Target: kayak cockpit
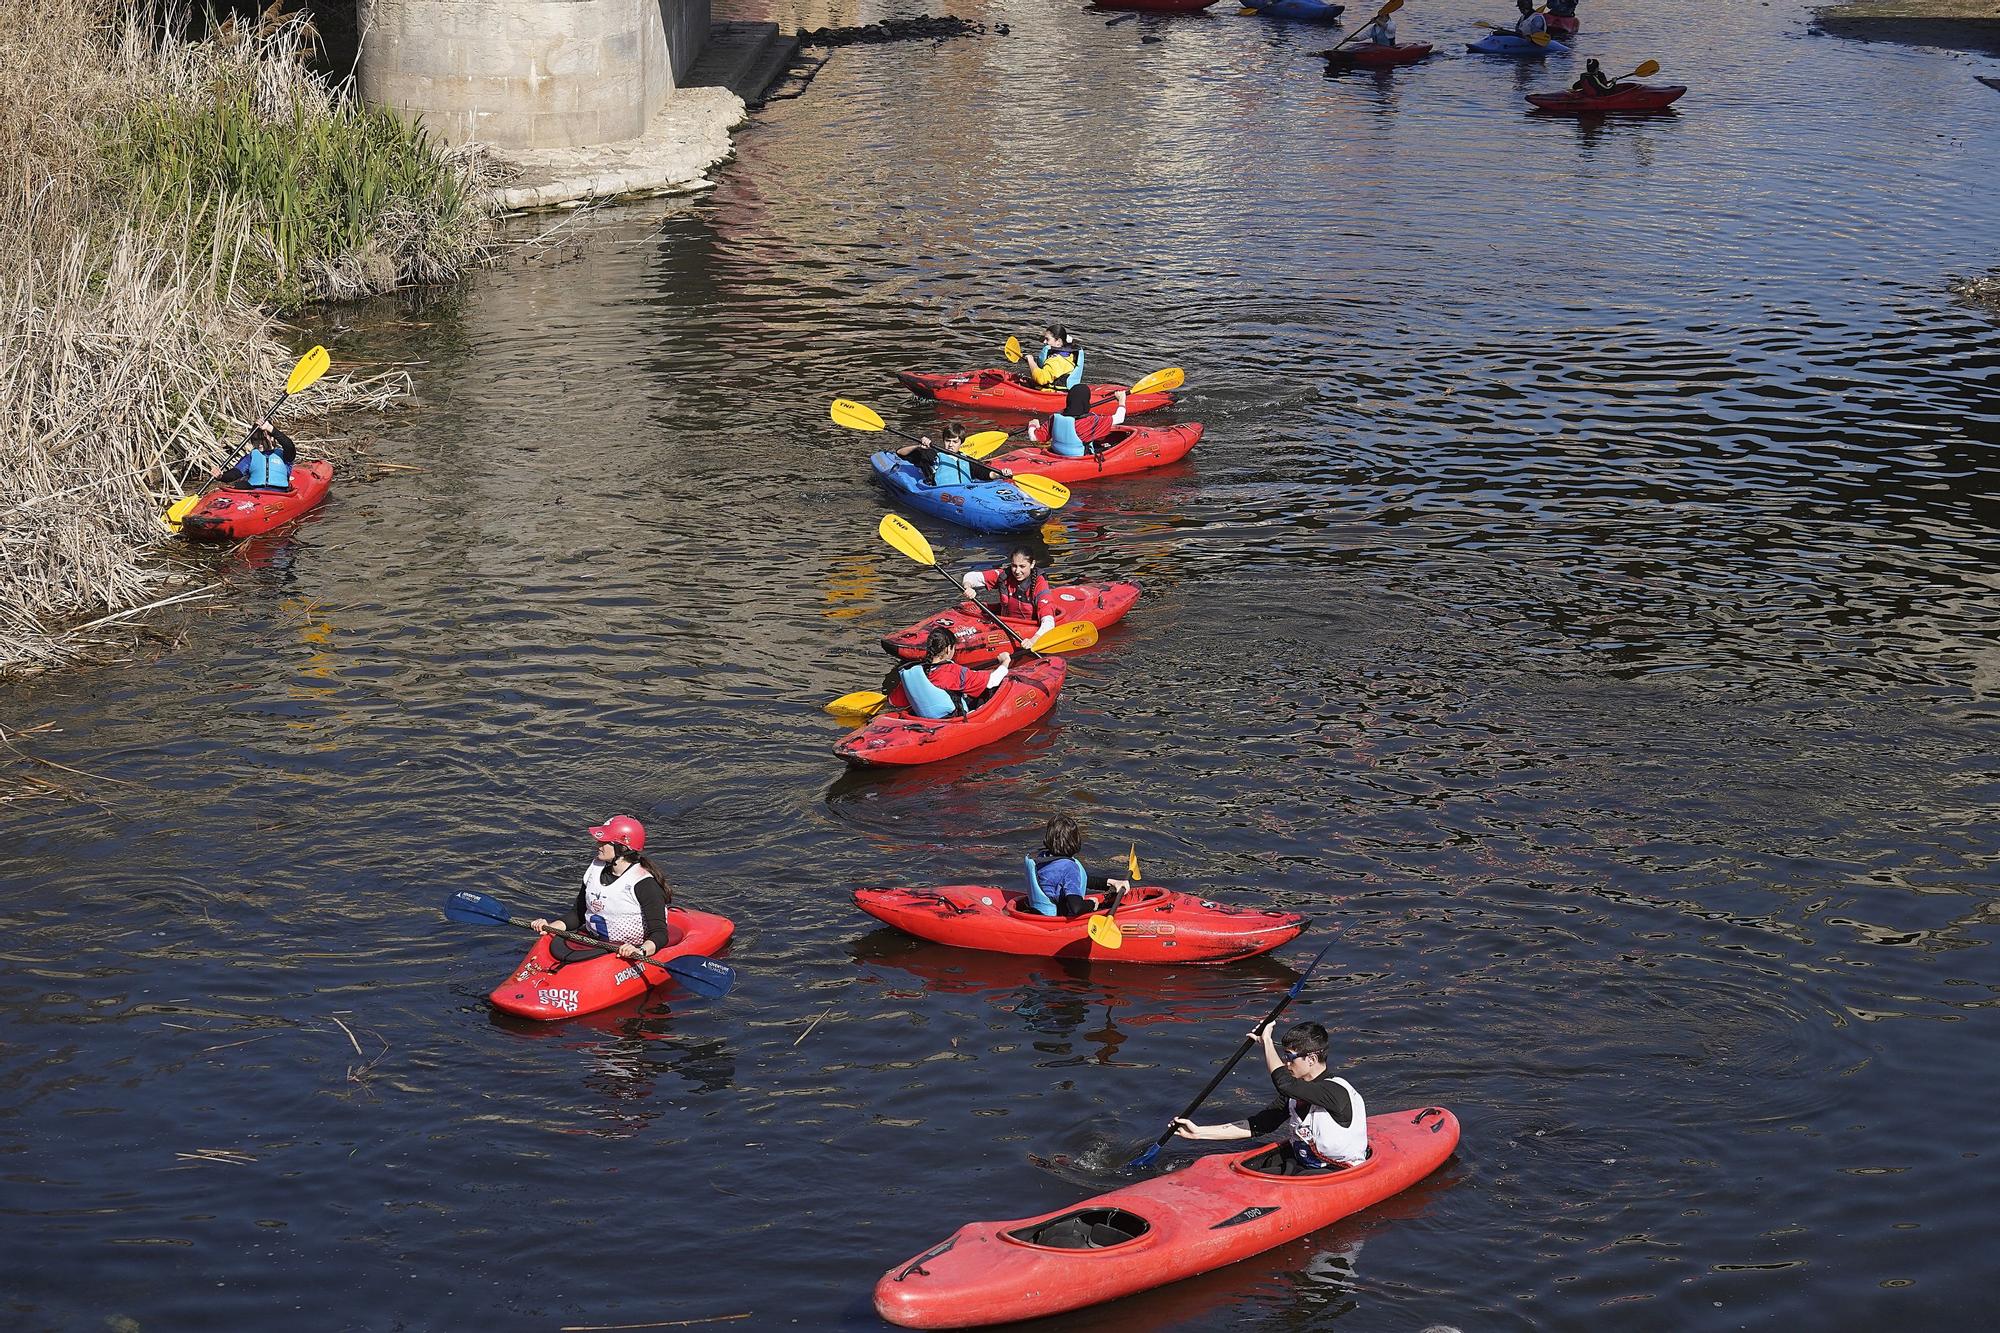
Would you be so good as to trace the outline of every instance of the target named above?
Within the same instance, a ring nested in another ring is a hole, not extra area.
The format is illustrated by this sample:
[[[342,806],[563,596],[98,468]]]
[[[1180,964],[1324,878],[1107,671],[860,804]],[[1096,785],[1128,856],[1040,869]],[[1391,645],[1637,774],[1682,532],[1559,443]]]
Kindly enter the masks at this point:
[[[1084,926],[1087,922],[1087,916],[1070,917],[1047,916],[1026,908],[1026,895],[1007,893],[1005,903],[1009,915],[1031,922]],[[1170,895],[1165,887],[1143,886],[1129,891],[1119,903],[1119,913],[1129,913],[1136,909],[1158,905]],[[1099,901],[1092,911],[1101,913],[1103,905]]]
[[[1150,1233],[1150,1224],[1138,1214],[1116,1207],[1096,1207],[1079,1209],[1005,1233],[1006,1238],[1025,1245],[1056,1250],[1105,1250],[1132,1243]]]

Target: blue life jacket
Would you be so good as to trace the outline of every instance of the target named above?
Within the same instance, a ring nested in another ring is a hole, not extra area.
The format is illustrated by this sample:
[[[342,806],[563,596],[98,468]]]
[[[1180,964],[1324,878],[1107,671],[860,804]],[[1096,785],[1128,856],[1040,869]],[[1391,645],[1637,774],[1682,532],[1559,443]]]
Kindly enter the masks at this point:
[[[1043,863],[1028,855],[1024,860],[1029,891],[1023,906],[1028,910],[1047,916],[1058,915],[1057,899],[1068,896],[1084,896],[1088,886],[1088,876],[1080,860],[1068,856]]]
[[[1064,349],[1073,358],[1074,366],[1072,371],[1064,381],[1061,387],[1066,390],[1084,382],[1084,351],[1080,348]]]
[[[237,469],[246,479],[246,484],[253,487],[288,489],[292,465],[286,463],[281,452],[275,451],[268,452],[253,448],[239,464]]]
[[[925,665],[921,662],[910,664],[898,669],[897,675],[910,701],[911,709],[919,717],[936,720],[952,717],[964,711],[962,701],[930,680]]]
[[[933,483],[938,486],[968,484],[974,480],[969,462],[960,455],[940,448],[935,451],[936,459],[933,469]]]
[[[1086,456],[1088,449],[1077,433],[1075,419],[1066,415],[1058,413],[1051,418],[1050,431],[1050,442],[1052,451],[1061,456],[1074,458]]]

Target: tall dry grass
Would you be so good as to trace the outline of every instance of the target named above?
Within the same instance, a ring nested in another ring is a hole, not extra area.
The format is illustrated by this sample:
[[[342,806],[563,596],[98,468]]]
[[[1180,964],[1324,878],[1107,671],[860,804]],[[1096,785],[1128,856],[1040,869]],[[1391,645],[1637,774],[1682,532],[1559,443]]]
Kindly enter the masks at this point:
[[[154,558],[163,505],[232,456],[246,424],[282,385],[293,359],[269,311],[301,300],[448,277],[477,259],[484,225],[470,159],[438,152],[407,127],[356,107],[309,72],[299,56],[310,34],[299,19],[230,27],[197,44],[158,29],[124,0],[0,0],[0,670],[58,660],[81,649],[73,627],[156,599],[178,571]],[[311,391],[315,410],[382,400],[386,387],[331,375]],[[341,212],[340,244],[307,239],[327,209]],[[210,144],[241,153],[252,171],[205,151]]]

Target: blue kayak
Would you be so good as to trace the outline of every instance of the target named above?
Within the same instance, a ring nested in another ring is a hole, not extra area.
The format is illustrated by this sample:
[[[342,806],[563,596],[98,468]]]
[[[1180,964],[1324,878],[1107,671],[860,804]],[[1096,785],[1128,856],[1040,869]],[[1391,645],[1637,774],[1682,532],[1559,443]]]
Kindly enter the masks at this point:
[[[1327,24],[1336,24],[1345,8],[1343,4],[1322,3],[1318,0],[1244,0],[1248,6],[1257,10],[1259,16],[1305,22]]]
[[[1468,45],[1468,50],[1472,52],[1507,56],[1519,58],[1542,58],[1554,54],[1567,54],[1571,48],[1556,40],[1552,39],[1544,46],[1514,34],[1496,32]]]
[[[994,480],[939,486],[926,483],[922,469],[886,450],[873,455],[871,461],[878,481],[913,507],[931,515],[977,531],[1004,532],[1038,526],[1052,511],[1030,499],[1008,480]]]

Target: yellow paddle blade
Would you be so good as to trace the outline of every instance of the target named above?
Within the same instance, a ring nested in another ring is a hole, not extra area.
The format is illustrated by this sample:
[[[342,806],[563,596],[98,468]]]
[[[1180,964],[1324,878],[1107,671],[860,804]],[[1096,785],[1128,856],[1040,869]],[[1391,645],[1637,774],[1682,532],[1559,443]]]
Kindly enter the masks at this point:
[[[1010,335],[1003,346],[1003,354],[1006,360],[1011,363],[1018,362],[1022,356],[1022,349],[1017,337]]]
[[[1551,39],[1546,32],[1537,32],[1529,35],[1529,40],[1534,44],[1538,46],[1545,46],[1549,44]]]
[[[1140,864],[1136,855],[1136,844],[1132,844],[1128,853],[1128,877],[1130,882],[1136,886],[1141,878]]]
[[[1390,0],[1378,12],[1371,23],[1398,12],[1403,6],[1405,0]]]
[[[1122,931],[1112,916],[1104,914],[1098,914],[1091,917],[1087,926],[1087,933],[1090,940],[1101,947],[1113,950],[1122,948]],[[1245,13],[1256,13],[1250,10]]]
[[[1127,393],[1132,395],[1162,392],[1170,392],[1178,389],[1185,383],[1185,371],[1177,367],[1168,367],[1143,377],[1132,385]]]
[[[1050,509],[1059,509],[1067,503],[1072,492],[1063,484],[1044,477],[1030,475],[1011,478],[1012,482],[1025,496]]]
[[[960,452],[970,459],[985,459],[1007,443],[1009,437],[1005,432],[995,431],[986,431],[970,436],[962,443]]]
[[[924,535],[910,523],[899,515],[886,514],[878,526],[878,535],[888,544],[918,563],[935,567],[937,558]]]
[[[1628,75],[1622,77],[1630,78],[1639,77],[1647,77],[1659,72],[1661,66],[1657,60],[1650,59],[1643,62]]]
[[[326,372],[330,365],[330,357],[325,348],[317,345],[312,348],[297,362],[288,379],[285,392],[289,396],[297,394],[314,383]]]
[[[836,715],[868,716],[879,710],[887,701],[887,697],[880,692],[870,691],[858,691],[837,698],[824,706],[826,712]]]
[[[838,398],[832,401],[830,414],[833,421],[846,428],[862,431],[879,432],[885,429],[885,423],[878,413],[860,403],[842,398]]]
[[[1027,647],[1036,652],[1044,654],[1073,651],[1092,646],[1099,640],[1096,625],[1089,621],[1080,621],[1054,627],[1046,634],[1028,642]]]
[[[182,497],[167,509],[162,516],[165,524],[171,531],[179,532],[185,517],[198,505],[201,497],[197,494]]]

